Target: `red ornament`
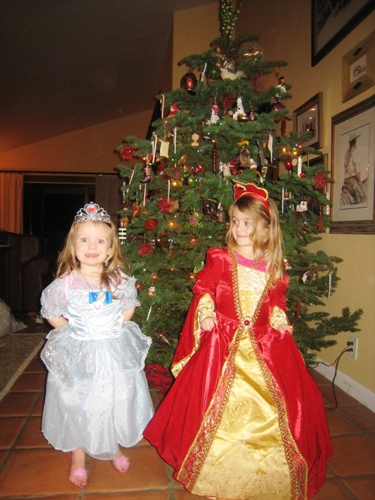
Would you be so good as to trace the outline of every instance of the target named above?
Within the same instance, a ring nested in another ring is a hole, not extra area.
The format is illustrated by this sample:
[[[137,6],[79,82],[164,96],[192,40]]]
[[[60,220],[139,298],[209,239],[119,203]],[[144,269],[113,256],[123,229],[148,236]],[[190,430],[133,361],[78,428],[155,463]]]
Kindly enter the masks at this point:
[[[329,181],[328,180],[326,174],[322,173],[315,173],[313,179],[313,181],[315,189],[320,190],[325,190],[326,187]]]
[[[162,213],[169,213],[171,209],[172,209],[174,205],[169,199],[165,198],[160,198],[160,199],[157,204],[159,208]]]
[[[139,247],[137,251],[142,257],[148,256],[149,255],[153,252],[154,248],[152,244],[150,243],[142,243]]]
[[[225,113],[233,107],[235,100],[231,94],[225,94],[222,99],[221,104],[223,108]]]
[[[194,73],[190,72],[188,72],[181,78],[180,85],[183,88],[188,92],[191,93],[195,90],[197,83],[197,79]]]
[[[147,231],[153,231],[157,228],[158,224],[158,220],[156,219],[147,219],[144,224],[144,229]]]
[[[301,178],[306,178],[306,173],[305,172],[301,172],[299,176]]]
[[[138,149],[129,144],[124,144],[118,151],[118,152],[120,156],[123,161],[129,161],[133,159],[134,155],[134,154],[137,150]]]

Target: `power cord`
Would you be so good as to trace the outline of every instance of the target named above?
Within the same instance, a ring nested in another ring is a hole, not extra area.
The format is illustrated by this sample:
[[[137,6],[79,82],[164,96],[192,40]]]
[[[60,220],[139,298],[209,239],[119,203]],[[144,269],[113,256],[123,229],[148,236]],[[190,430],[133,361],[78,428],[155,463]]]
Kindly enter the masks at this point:
[[[334,376],[331,383],[333,396],[334,396],[335,405],[332,407],[326,409],[329,410],[333,410],[337,408],[338,406],[337,398],[335,390],[335,386],[334,383],[337,375],[338,367],[339,362],[343,354],[347,352],[353,352],[353,347],[352,349],[353,342],[348,341],[347,343],[347,347],[345,347],[334,361],[330,364],[324,363],[326,362],[320,361],[315,363],[315,366],[310,366],[313,368],[321,364],[328,367],[335,365],[335,369]]]

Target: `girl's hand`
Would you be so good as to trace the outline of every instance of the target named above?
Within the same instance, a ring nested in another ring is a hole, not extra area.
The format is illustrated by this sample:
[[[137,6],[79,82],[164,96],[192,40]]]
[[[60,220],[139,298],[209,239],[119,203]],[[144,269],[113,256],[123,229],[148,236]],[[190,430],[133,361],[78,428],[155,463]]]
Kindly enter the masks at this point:
[[[293,326],[288,324],[281,324],[277,329],[280,333],[285,334],[286,332],[290,332],[288,333],[293,334]]]
[[[211,331],[215,325],[216,327],[217,325],[217,321],[215,316],[208,316],[202,320],[200,324],[201,329],[205,331]]]

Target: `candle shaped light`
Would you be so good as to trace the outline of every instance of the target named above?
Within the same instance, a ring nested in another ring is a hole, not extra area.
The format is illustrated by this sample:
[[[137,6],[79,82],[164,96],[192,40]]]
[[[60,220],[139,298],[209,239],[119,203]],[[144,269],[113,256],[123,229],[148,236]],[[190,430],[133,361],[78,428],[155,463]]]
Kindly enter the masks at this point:
[[[174,127],[174,135],[173,140],[174,148],[174,152],[176,155],[177,145],[177,127]]]
[[[143,204],[144,208],[146,206],[147,190],[147,185],[145,182],[144,187],[143,200]]]
[[[201,76],[201,81],[204,81],[206,69],[207,69],[207,63],[205,63]]]
[[[302,156],[300,156],[302,155],[298,156],[297,165],[297,174],[300,176],[302,173]]]
[[[285,189],[283,186],[282,191],[282,197],[281,210],[283,214],[284,212],[285,196]]]
[[[152,162],[155,163],[156,156],[157,142],[158,139],[156,134],[154,132],[154,140],[152,144]]]
[[[169,178],[168,180],[168,187],[167,198],[168,202],[170,198],[170,188],[171,182]]]
[[[161,117],[163,120],[164,116],[165,102],[165,96],[163,93],[161,100]]]

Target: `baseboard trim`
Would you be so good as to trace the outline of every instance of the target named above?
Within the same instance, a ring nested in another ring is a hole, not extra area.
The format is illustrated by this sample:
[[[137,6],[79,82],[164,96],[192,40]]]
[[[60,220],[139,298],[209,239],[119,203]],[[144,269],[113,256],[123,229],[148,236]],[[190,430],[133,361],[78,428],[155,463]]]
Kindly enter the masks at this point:
[[[375,393],[371,391],[347,375],[338,370],[335,380],[335,385],[365,406],[375,413]],[[325,366],[325,361],[317,357],[315,359],[318,364],[314,369],[319,373],[331,381],[332,381],[335,374],[335,366]]]

